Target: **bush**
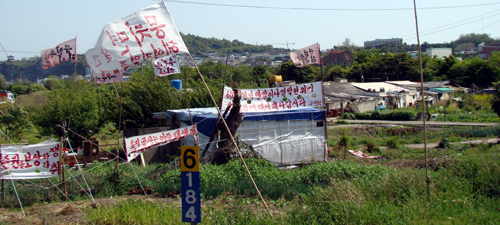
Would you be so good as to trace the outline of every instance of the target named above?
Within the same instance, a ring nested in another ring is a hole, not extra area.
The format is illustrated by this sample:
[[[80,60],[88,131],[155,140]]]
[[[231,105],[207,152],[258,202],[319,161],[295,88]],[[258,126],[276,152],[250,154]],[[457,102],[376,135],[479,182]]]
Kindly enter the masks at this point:
[[[398,138],[396,137],[391,137],[386,139],[386,143],[387,147],[393,149],[397,148],[398,144]]]

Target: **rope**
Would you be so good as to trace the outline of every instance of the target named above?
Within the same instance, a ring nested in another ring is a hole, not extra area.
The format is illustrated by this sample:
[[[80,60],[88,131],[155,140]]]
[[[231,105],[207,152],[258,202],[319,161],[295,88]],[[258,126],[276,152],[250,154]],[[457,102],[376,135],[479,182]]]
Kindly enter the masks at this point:
[[[12,178],[10,179],[11,181],[13,186],[14,192],[15,190],[16,197],[21,208],[23,215],[26,216],[26,215],[21,202],[19,196],[15,185]],[[8,174],[11,176],[11,173]]]
[[[67,168],[66,166],[63,166],[68,172],[75,181],[80,187],[83,191],[84,189],[85,194],[91,198],[94,204],[95,202],[95,201],[90,190],[91,189],[87,190],[89,191],[87,192],[76,178],[76,176],[75,178]],[[85,179],[83,175],[82,173],[82,177]],[[88,189],[88,184],[87,187]]]
[[[81,212],[81,209],[74,204],[68,197],[68,196],[63,193],[49,178],[47,178],[58,191],[61,192],[61,193],[70,203],[71,204],[80,211],[91,224],[96,224],[92,222],[82,210]]]
[[[221,118],[223,123],[227,130],[232,142],[237,150],[240,158],[253,184],[253,185],[257,192],[260,199],[264,205],[268,212],[271,217],[274,221],[274,217],[271,213],[270,210],[265,201],[250,172],[246,163],[238,146],[232,134],[231,133],[229,128],[218,107],[217,108],[217,103],[214,98],[208,86],[200,72],[199,69],[194,62],[194,60],[191,55],[192,54],[188,54],[193,62],[198,73],[211,98],[211,99],[216,107],[218,113]]]
[[[89,187],[89,186],[86,180],[85,176],[83,176],[83,174],[81,175],[86,185],[88,192],[89,193],[91,198],[94,203],[95,203],[95,201],[92,195],[91,190]],[[78,163],[77,159],[75,155],[73,155],[73,157],[77,163],[77,167],[79,171],[80,172],[81,172],[81,168],[79,164]],[[75,152],[74,151],[70,143],[69,138],[67,138],[67,141],[69,146],[71,150],[71,151]],[[76,179],[74,180],[77,181],[78,184],[78,181]],[[65,167],[64,165],[63,167]],[[82,188],[83,190],[83,187]]]

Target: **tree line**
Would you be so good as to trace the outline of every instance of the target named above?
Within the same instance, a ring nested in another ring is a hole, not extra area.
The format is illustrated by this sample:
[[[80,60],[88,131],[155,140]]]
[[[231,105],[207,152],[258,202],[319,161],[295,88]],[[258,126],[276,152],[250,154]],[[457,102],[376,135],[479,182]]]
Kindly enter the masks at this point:
[[[122,83],[104,84],[100,85],[82,80],[74,81],[75,76],[66,80],[51,79],[42,85],[26,82],[7,85],[4,77],[0,75],[0,88],[12,91],[16,97],[15,105],[1,104],[0,126],[5,133],[12,134],[14,139],[20,139],[23,133],[36,131],[37,137],[52,136],[62,136],[64,132],[63,126],[68,128],[82,136],[67,133],[76,142],[97,134],[104,125],[109,124],[122,128],[139,128],[165,126],[165,121],[152,118],[152,113],[173,109],[207,107],[214,106],[209,93],[203,85],[195,68],[181,67],[182,73],[161,78],[155,77],[151,62],[142,69],[132,72],[130,80]],[[294,80],[298,83],[304,83],[337,78],[345,78],[351,81],[372,81],[401,80],[420,81],[419,60],[406,53],[383,53],[379,50],[362,50],[355,53],[352,65],[331,65],[323,68],[316,65],[309,65],[299,69],[290,62],[283,63],[280,67],[258,66],[227,66],[222,62],[204,61],[199,69],[207,83],[212,95],[216,100],[220,99],[223,84],[240,89],[266,87],[269,76],[274,74],[282,75],[283,80]],[[498,82],[500,77],[500,52],[496,52],[487,61],[476,57],[459,61],[453,55],[442,59],[428,56],[423,56],[423,69],[425,81],[449,80],[466,87],[477,86],[491,86],[493,82]],[[183,79],[183,90],[179,91],[171,86],[171,79]]]

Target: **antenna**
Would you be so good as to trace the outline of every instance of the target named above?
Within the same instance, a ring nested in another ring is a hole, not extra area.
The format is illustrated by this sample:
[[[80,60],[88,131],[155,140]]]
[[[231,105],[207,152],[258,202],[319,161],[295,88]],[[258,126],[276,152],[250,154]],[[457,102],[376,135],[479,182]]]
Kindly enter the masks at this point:
[[[7,56],[8,59],[9,57],[9,55],[6,51],[2,44],[0,42],[0,45]]]

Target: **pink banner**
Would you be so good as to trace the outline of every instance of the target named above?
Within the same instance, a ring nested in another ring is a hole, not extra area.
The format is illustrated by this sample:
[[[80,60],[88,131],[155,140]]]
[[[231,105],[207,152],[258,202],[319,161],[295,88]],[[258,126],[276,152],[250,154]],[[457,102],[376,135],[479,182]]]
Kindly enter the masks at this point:
[[[312,45],[298,50],[290,53],[290,57],[295,65],[297,67],[301,67],[312,64],[320,64],[321,60],[319,45],[317,43]]]
[[[240,101],[241,107],[240,112],[255,112],[278,111],[309,107],[323,107],[322,89],[321,86],[323,82],[316,82],[314,83],[310,83],[298,85],[263,89],[245,89],[239,90],[238,95],[242,96]],[[225,87],[223,97],[222,109],[232,105],[232,101],[234,97],[234,92],[231,88]]]
[[[94,48],[88,50],[85,55],[87,62],[94,72],[94,76],[110,82],[109,76],[117,76],[128,70],[132,66],[139,65],[144,61],[170,55],[189,53],[166,7],[162,2],[143,9],[129,16],[106,25],[105,26]]]
[[[190,135],[197,135],[198,133],[197,129],[195,125],[190,126],[168,131],[161,132],[131,137],[125,139],[127,157],[127,161],[129,162],[144,152],[154,147],[165,145],[172,142],[181,140]]]
[[[1,163],[0,172],[0,179],[38,179],[59,176],[60,142],[53,142],[48,143],[24,146],[16,146],[2,147],[0,150]]]
[[[41,59],[42,67],[43,69],[47,69],[58,65],[62,62],[66,61],[75,60],[76,54],[76,38],[69,40],[58,45],[54,48],[50,49],[42,50],[41,54],[42,60]]]

